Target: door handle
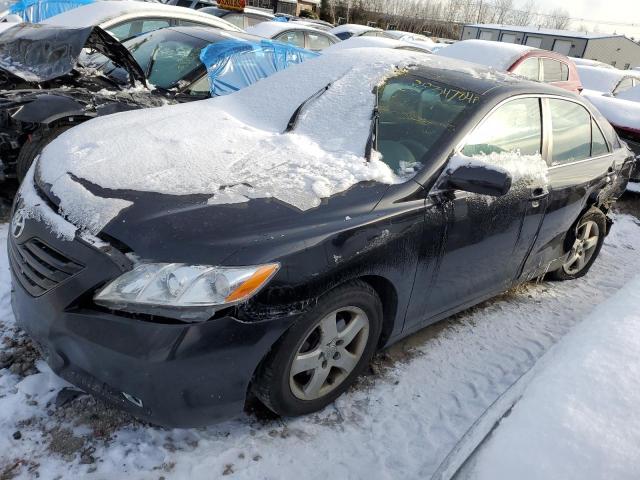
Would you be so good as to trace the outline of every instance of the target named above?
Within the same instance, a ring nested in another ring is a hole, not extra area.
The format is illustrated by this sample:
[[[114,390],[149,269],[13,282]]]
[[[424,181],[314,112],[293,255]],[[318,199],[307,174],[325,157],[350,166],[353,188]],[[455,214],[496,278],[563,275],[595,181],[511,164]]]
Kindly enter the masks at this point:
[[[532,195],[530,198],[531,201],[541,200],[549,195],[549,191],[546,188],[542,187],[538,187],[533,190]]]

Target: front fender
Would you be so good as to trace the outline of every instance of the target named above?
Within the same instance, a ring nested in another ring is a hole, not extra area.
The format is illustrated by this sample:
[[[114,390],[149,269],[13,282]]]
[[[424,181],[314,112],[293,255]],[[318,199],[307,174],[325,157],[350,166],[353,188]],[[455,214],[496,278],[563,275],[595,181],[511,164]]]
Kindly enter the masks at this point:
[[[32,123],[48,124],[62,118],[73,116],[92,117],[96,114],[92,112],[88,112],[86,106],[72,98],[49,94],[44,94],[38,96],[33,100],[20,106],[16,112],[12,115],[13,119],[18,121]]]

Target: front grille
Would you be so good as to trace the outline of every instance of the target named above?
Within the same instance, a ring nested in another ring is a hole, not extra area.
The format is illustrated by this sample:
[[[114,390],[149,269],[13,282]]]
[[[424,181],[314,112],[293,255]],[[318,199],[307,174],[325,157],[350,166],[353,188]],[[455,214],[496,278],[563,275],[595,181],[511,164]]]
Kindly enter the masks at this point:
[[[60,252],[52,248],[40,240],[32,239],[18,246],[13,240],[9,240],[9,257],[11,269],[20,283],[31,296],[38,297],[81,271],[84,267],[70,259]]]

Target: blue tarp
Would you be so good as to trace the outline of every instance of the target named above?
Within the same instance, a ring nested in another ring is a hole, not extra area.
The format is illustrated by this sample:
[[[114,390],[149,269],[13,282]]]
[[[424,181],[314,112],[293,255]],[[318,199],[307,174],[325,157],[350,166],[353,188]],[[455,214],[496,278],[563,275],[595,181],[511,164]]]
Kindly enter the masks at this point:
[[[96,0],[20,0],[11,6],[9,10],[10,14],[14,14],[20,16],[25,22],[38,23],[53,16],[81,6],[93,3]]]
[[[207,68],[210,84],[211,96],[225,95],[239,90],[292,65],[301,63],[309,59],[316,57],[320,54],[286,44],[265,40],[258,42],[252,42],[244,40],[227,40],[206,46],[200,53],[200,59]]]

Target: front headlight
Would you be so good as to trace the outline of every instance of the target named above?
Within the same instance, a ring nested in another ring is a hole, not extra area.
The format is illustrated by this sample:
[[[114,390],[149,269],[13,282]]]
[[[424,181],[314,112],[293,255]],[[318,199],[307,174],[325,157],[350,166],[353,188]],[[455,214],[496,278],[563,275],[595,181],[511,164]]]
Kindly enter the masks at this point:
[[[122,275],[107,285],[95,295],[94,299],[97,304],[110,308],[143,313],[151,313],[185,320],[200,321],[205,320],[222,308],[245,301],[257,293],[275,274],[279,268],[278,263],[245,267],[219,267],[173,263],[141,263],[132,270]]]

